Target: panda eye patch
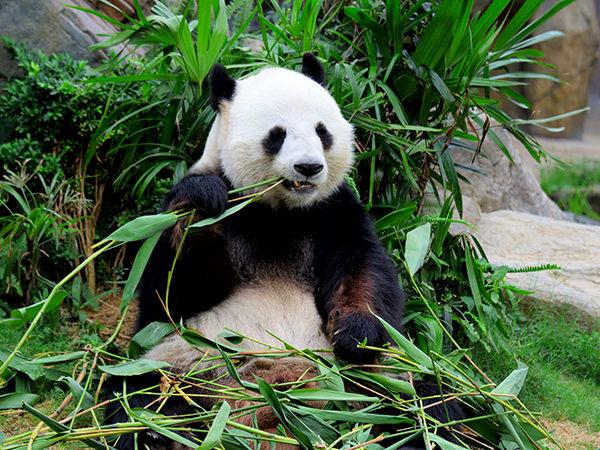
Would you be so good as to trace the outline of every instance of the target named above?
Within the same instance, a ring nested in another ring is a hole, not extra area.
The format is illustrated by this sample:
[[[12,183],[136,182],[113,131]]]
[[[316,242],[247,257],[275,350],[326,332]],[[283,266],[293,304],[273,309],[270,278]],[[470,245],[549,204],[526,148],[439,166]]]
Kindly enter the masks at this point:
[[[326,127],[321,121],[316,125],[315,129],[322,143],[324,150],[329,150],[333,144],[333,137]]]
[[[262,141],[262,145],[264,150],[267,155],[272,156],[276,155],[281,149],[285,139],[286,135],[286,130],[280,126],[276,126],[271,129],[266,137]]]

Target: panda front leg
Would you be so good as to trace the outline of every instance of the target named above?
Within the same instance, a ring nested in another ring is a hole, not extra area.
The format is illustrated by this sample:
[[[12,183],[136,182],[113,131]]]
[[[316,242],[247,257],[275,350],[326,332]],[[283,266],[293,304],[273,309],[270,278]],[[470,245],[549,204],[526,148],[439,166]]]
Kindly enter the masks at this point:
[[[214,175],[198,174],[188,174],[181,179],[167,194],[163,203],[162,211],[184,208],[197,210],[204,218],[209,217],[217,216],[223,213],[227,207],[228,197],[228,190],[223,180],[219,177]]]
[[[144,272],[138,291],[140,310],[137,322],[138,330],[155,321],[164,322],[184,320],[217,304],[228,294],[231,283],[231,269],[222,242],[222,237],[209,230],[188,235],[185,246],[173,275],[173,282],[169,294],[171,300],[168,315],[163,302],[166,297],[168,274],[172,267],[178,245],[181,241],[185,224],[183,220],[174,228],[164,233],[154,250]],[[161,209],[163,211],[179,209],[195,210],[195,218],[219,216],[227,207],[228,191],[224,181],[218,176],[195,174],[186,176],[175,185],[167,195]],[[113,377],[108,380],[104,397],[111,401],[105,411],[105,424],[128,423],[129,418],[122,404],[123,391],[127,393],[130,408],[147,408],[154,411],[162,401],[156,402],[160,395],[161,375],[155,371],[144,375],[125,377]],[[136,435],[128,434],[121,436],[115,446],[120,450],[133,450],[137,439],[137,448],[143,450],[168,449],[174,442],[149,429]],[[161,415],[172,416],[193,413],[194,409],[180,396],[171,396],[160,409]],[[174,359],[187,354],[192,360],[198,357],[190,346],[182,341],[178,348],[170,347],[172,351],[151,359],[167,361],[175,366]],[[189,298],[195,298],[199,289],[203,291],[202,301],[189,302]],[[180,435],[192,440],[192,433],[180,432]],[[152,351],[165,347],[163,342]]]
[[[325,309],[327,314],[326,327],[327,332],[331,339],[336,359],[354,364],[365,364],[374,362],[379,356],[376,352],[363,348],[358,345],[364,342],[371,347],[382,347],[391,340],[389,334],[377,316],[382,318],[393,326],[399,328],[401,324],[402,318],[404,295],[400,289],[393,267],[386,267],[387,263],[371,256],[366,258],[365,264],[353,272],[342,277],[326,304]]]

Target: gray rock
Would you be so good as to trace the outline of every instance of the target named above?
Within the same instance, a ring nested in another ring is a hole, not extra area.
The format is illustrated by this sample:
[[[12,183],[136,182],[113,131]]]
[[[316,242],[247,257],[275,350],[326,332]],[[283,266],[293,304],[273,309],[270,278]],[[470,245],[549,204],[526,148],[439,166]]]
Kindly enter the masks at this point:
[[[471,166],[488,174],[483,175],[462,169],[458,171],[469,180],[470,184],[461,182],[461,188],[463,192],[464,211],[463,218],[474,225],[478,222],[480,214],[501,210],[511,210],[529,213],[561,220],[568,220],[558,206],[546,195],[533,175],[523,166],[520,154],[514,147],[507,131],[500,127],[497,122],[492,122],[492,126],[498,136],[505,145],[514,163],[512,163],[493,140],[487,136],[482,147],[480,155],[473,161],[474,153],[463,149],[451,149],[452,157],[455,162],[467,166]],[[453,225],[450,232],[466,231],[464,227]]]
[[[590,328],[600,324],[600,227],[567,222],[520,212],[502,210],[482,215],[477,225],[478,231],[474,233],[484,249],[490,262],[497,265],[521,266],[535,266],[543,264],[557,264],[561,270],[509,274],[507,278],[508,283],[535,293],[523,297],[521,305],[527,308],[549,307],[567,315]]]
[[[58,53],[70,53],[75,59],[88,61],[93,65],[98,65],[100,60],[108,56],[108,51],[91,52],[88,47],[106,39],[97,35],[117,32],[117,28],[111,24],[93,15],[65,6],[70,5],[94,9],[87,0],[0,0],[0,36],[7,36],[21,42],[27,41],[32,49],[41,49],[45,54]],[[7,78],[18,74],[18,67],[10,58],[4,47],[0,45],[0,78]]]

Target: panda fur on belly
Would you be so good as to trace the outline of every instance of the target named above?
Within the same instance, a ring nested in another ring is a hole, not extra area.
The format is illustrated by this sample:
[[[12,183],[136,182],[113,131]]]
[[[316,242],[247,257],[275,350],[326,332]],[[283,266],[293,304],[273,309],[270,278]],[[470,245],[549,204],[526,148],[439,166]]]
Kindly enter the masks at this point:
[[[272,67],[244,80],[233,80],[219,63],[210,72],[211,104],[219,112],[210,132],[203,156],[167,195],[162,210],[195,209],[195,220],[220,215],[228,207],[229,191],[281,176],[284,181],[238,212],[211,226],[186,236],[169,289],[169,312],[175,323],[184,320],[188,326],[215,340],[227,328],[275,347],[282,347],[281,339],[297,348],[332,349],[336,359],[351,364],[375,363],[379,354],[356,346],[366,340],[370,346],[381,347],[391,339],[373,312],[398,328],[403,318],[404,294],[400,288],[395,268],[384,250],[364,209],[344,178],[353,164],[353,130],[324,86],[324,68],[313,54],[304,54],[302,73]],[[165,298],[167,278],[182,237],[181,226],[162,235],[146,267],[139,290],[139,330],[154,321],[169,322],[160,300]],[[255,358],[241,367],[239,375],[253,381],[252,373],[272,383],[294,381],[304,374],[316,376],[316,368],[300,358]],[[198,366],[204,354],[193,348],[176,334],[169,335],[143,357],[170,363],[173,373],[186,373]],[[127,383],[127,393],[136,392],[161,383],[158,372],[139,376],[109,379],[108,399],[114,399]],[[166,449],[174,442],[149,430],[137,436],[138,449]],[[171,398],[160,411],[167,416],[194,412],[182,398]],[[127,422],[127,415],[116,400],[106,407],[107,423]],[[130,407],[157,408],[156,395],[137,394],[129,398]],[[439,407],[441,422],[450,408],[454,420],[462,415],[455,401]],[[134,448],[133,435],[121,436],[115,447],[126,450]],[[264,346],[245,339],[239,346],[246,349],[264,350]],[[209,410],[215,402],[207,399],[202,406]],[[193,435],[180,432],[192,440]]]

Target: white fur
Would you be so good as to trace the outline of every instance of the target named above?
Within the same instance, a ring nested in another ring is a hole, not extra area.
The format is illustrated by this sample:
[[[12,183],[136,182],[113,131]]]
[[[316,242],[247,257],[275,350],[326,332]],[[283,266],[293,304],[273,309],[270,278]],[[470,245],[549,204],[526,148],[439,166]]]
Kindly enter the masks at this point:
[[[349,172],[353,159],[353,128],[343,117],[335,101],[323,87],[311,79],[297,72],[279,68],[264,69],[259,74],[237,82],[233,101],[222,104],[220,113],[210,132],[203,156],[191,169],[190,173],[216,173],[221,169],[237,189],[276,177],[282,177],[291,181],[304,181],[305,177],[300,176],[294,169],[295,164],[303,163],[324,164],[324,169],[309,181],[317,185],[317,189],[311,192],[295,192],[279,186],[266,194],[263,199],[274,207],[284,206],[293,207],[305,206],[330,196],[339,186],[345,173]],[[283,147],[273,159],[265,157],[261,142],[274,126],[281,126],[287,131]],[[333,146],[326,152],[314,128],[319,122],[323,123],[333,137]],[[254,189],[259,193],[265,187]]]
[[[321,332],[322,320],[316,308],[313,295],[304,288],[283,281],[273,280],[263,280],[260,284],[241,287],[226,300],[209,310],[187,321],[187,326],[200,332],[210,338],[220,342],[227,343],[224,339],[216,337],[228,328],[263,343],[267,346],[245,339],[237,347],[250,350],[264,350],[270,347],[283,348],[283,343],[268,332],[300,349],[332,349],[329,339]],[[171,334],[145,355],[146,359],[165,361],[184,372],[196,366],[203,354],[188,344],[176,334]],[[209,365],[198,365],[199,369]]]

